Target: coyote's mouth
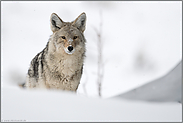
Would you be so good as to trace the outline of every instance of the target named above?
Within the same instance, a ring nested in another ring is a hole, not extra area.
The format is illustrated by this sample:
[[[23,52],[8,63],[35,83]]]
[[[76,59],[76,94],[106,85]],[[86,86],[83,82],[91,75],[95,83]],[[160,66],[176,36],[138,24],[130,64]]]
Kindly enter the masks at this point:
[[[66,48],[64,48],[65,52],[68,54],[73,54],[75,50],[72,45],[70,45]]]

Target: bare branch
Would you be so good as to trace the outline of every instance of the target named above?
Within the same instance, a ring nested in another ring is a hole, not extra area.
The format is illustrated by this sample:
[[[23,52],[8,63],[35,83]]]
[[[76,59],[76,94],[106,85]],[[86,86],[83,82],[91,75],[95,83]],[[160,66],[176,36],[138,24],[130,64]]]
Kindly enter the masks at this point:
[[[102,51],[103,49],[102,34],[102,24],[103,26],[102,21],[102,13],[100,10],[101,23],[100,21],[99,27],[99,31],[94,27],[93,27],[97,35],[97,39],[98,39],[97,43],[98,55],[98,64],[97,73],[97,77],[98,91],[99,97],[101,97],[102,83],[104,70],[103,57]]]

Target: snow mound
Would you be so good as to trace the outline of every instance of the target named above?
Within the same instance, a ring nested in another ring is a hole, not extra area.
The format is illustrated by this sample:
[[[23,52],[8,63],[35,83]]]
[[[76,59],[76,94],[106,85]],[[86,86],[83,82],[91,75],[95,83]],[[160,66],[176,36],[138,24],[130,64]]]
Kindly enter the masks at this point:
[[[58,91],[48,90],[50,91],[42,90],[26,90],[18,88],[3,88],[2,91],[2,105],[1,103],[2,108],[1,121],[25,121],[30,122],[35,121],[39,122],[50,121],[137,121],[145,122],[150,121],[152,122],[157,121],[163,121],[180,122],[182,118],[182,105],[178,103],[147,103],[138,101],[133,101],[133,102],[125,100],[111,99],[106,99],[90,98],[81,96],[70,92]]]
[[[134,100],[154,101],[157,102],[182,102],[182,70],[182,60],[176,67],[167,74],[164,76],[158,79],[148,83],[122,94],[117,96],[117,97],[122,98]]]

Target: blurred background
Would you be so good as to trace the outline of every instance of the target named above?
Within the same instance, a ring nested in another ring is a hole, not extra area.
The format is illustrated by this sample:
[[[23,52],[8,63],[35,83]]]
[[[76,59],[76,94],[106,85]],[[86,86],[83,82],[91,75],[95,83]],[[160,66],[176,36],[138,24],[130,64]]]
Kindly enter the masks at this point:
[[[100,60],[102,80],[100,80],[101,84],[101,98],[107,98],[112,97],[123,93],[157,79],[165,75],[173,69],[182,60],[182,9],[181,2],[178,1],[174,2],[125,2],[121,1],[115,2],[111,1],[103,2],[91,1],[73,2],[46,2],[26,1],[19,2],[3,1],[1,5],[1,76],[2,88],[9,88],[17,86],[17,83],[25,82],[25,78],[30,62],[34,56],[44,48],[52,32],[50,29],[50,15],[53,13],[57,13],[63,21],[72,21],[83,12],[85,12],[87,16],[86,29],[84,34],[87,41],[86,46],[87,48],[83,74],[78,90],[77,94],[93,97],[99,97],[98,84],[98,48],[101,48],[102,60]]]

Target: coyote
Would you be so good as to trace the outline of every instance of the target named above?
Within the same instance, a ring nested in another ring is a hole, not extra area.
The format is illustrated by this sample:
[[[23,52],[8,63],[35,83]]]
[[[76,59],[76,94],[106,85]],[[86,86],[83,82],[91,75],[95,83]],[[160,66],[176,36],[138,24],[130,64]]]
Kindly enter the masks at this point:
[[[74,21],[70,22],[64,22],[57,14],[53,13],[51,15],[50,19],[50,23],[51,29],[53,33],[50,37],[49,41],[47,43],[46,47],[39,53],[35,56],[31,62],[30,67],[27,74],[26,81],[26,82],[23,86],[27,88],[38,88],[55,89],[59,89],[71,91],[76,91],[80,82],[81,77],[82,75],[83,65],[85,54],[85,42],[86,42],[83,32],[84,34],[86,22],[86,15],[84,12],[78,16]]]

